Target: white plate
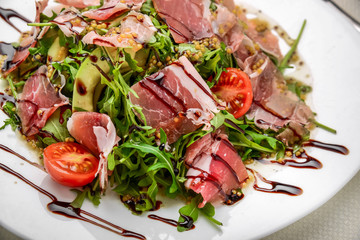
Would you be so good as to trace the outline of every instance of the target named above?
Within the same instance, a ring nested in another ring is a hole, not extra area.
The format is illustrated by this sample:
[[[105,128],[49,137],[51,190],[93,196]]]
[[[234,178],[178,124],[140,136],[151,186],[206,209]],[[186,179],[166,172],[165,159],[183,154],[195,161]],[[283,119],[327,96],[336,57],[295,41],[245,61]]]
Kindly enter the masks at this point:
[[[319,207],[328,200],[338,191],[356,174],[360,167],[360,150],[357,135],[360,131],[360,99],[358,95],[360,91],[360,67],[358,61],[360,54],[360,34],[354,30],[347,20],[323,1],[303,0],[253,0],[248,2],[260,9],[275,20],[295,38],[303,19],[307,19],[308,23],[298,50],[311,68],[314,80],[312,97],[313,109],[318,115],[317,120],[337,129],[339,134],[335,135],[319,130],[314,137],[318,140],[345,145],[350,149],[350,154],[345,156],[317,149],[309,149],[308,152],[323,163],[323,168],[319,170],[299,169],[269,166],[263,174],[269,179],[299,186],[305,191],[301,196],[291,197],[286,195],[247,191],[245,198],[233,207],[221,206],[216,210],[216,218],[225,224],[220,228],[213,226],[203,218],[198,221],[195,229],[184,233],[178,233],[175,228],[159,222],[148,219],[145,214],[139,217],[131,214],[112,193],[103,198],[101,205],[97,208],[86,202],[82,208],[127,229],[143,234],[150,239],[251,239],[263,237],[292,223]],[[39,239],[120,239],[117,235],[92,225],[52,214],[46,208],[49,199],[13,176],[0,170],[0,207],[0,224],[24,238]],[[62,201],[71,201],[74,196],[68,189],[53,183],[45,173],[27,164],[8,153],[1,151],[1,162],[19,172],[32,181],[55,195]],[[34,161],[38,159],[10,129],[0,132],[0,143],[8,146]],[[8,1],[0,0],[2,7],[15,9],[26,16],[32,19],[34,8],[31,1],[19,0]],[[170,200],[167,205],[155,213],[160,216],[177,219],[177,211],[181,204]],[[1,41],[16,41],[17,33],[1,21]]]

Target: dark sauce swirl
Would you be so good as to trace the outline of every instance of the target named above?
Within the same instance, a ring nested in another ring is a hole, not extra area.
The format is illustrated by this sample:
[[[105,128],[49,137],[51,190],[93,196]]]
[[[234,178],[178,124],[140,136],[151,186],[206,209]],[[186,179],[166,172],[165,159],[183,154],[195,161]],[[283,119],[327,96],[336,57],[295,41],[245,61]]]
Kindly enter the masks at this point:
[[[58,201],[55,196],[39,186],[35,184],[23,176],[19,173],[13,170],[4,164],[0,163],[0,169],[16,177],[32,187],[52,200],[47,206],[48,210],[55,214],[58,214],[70,218],[81,220],[97,226],[121,236],[126,237],[130,237],[138,239],[145,240],[146,237],[138,233],[124,229],[119,226],[105,220],[80,208],[76,208],[71,205],[71,203],[67,202]],[[12,154],[33,165],[29,160],[7,147],[0,144],[0,149]]]

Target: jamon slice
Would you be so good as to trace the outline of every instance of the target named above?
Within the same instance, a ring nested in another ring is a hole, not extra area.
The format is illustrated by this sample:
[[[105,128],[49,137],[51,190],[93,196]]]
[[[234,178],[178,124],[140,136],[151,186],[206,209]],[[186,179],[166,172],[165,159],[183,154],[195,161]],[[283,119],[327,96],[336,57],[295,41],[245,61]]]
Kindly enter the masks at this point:
[[[40,31],[40,27],[33,27],[31,32],[27,37],[23,38],[21,42],[20,41],[20,46],[16,48],[14,48],[14,52],[13,56],[8,56],[8,58],[5,62],[7,65],[2,67],[2,74],[7,75],[16,69],[21,63],[25,61],[28,56],[30,55],[29,48],[33,47],[35,46],[37,41],[37,37]],[[40,20],[40,15],[44,10],[47,6],[48,2],[48,0],[37,0],[39,1],[35,1],[36,7],[35,23],[38,23]],[[11,57],[12,57],[12,59],[8,59]]]
[[[208,202],[214,203],[227,200],[227,196],[231,194],[231,190],[240,188],[243,181],[248,178],[248,175],[245,167],[239,155],[228,140],[226,135],[222,134],[208,134],[193,144],[186,150],[185,161],[190,168],[187,173],[187,177],[188,179],[185,184],[186,187],[202,195],[204,201],[198,205],[202,207]]]
[[[79,8],[85,8],[89,6],[98,6],[100,4],[100,0],[55,0],[58,2],[65,5],[74,7]]]
[[[210,37],[214,35],[213,32],[210,20],[211,13],[209,8],[210,4],[210,0],[184,0],[180,1],[176,0],[154,0],[153,2],[156,9],[158,13],[166,22],[176,43],[182,43],[191,41]]]
[[[222,37],[233,27],[236,22],[236,18],[234,14],[224,6],[215,4],[217,8],[212,14],[210,10],[210,0],[185,0],[181,1],[173,0],[154,0],[154,6],[158,13],[166,22],[176,43],[184,43],[211,37],[215,35]]]
[[[69,132],[76,140],[78,142],[86,147],[95,155],[99,157],[100,161],[98,170],[96,174],[99,174],[100,184],[101,189],[104,190],[106,189],[108,179],[107,166],[107,157],[111,152],[113,148],[117,144],[120,139],[117,135],[115,127],[108,115],[94,112],[75,112],[68,121],[67,126]]]
[[[115,32],[115,29],[109,29],[108,33],[103,36],[96,33],[96,31],[92,31],[87,34],[83,37],[82,41],[87,44],[95,44],[101,46],[112,47],[116,47],[127,48],[132,47],[135,52],[141,48],[143,48],[141,44],[149,42],[156,31],[156,29],[153,24],[149,16],[133,11],[132,11],[122,20],[120,28],[120,32]]]
[[[55,19],[50,22],[52,22],[58,25],[62,32],[68,37],[69,37],[73,35],[80,35],[81,32],[85,29],[88,24],[87,23],[82,17],[79,11],[75,8],[72,7],[68,9],[61,12]]]
[[[286,143],[294,142],[295,138],[300,138],[307,133],[306,129],[310,127],[314,115],[310,108],[293,93],[287,89],[285,81],[282,75],[266,54],[260,53],[246,59],[245,64],[245,71],[250,77],[252,84],[254,96],[254,102],[247,115],[247,117],[254,120],[256,125],[264,129],[270,128],[275,131],[278,131],[289,124],[290,130],[280,136],[280,140]],[[253,66],[258,63],[262,63],[258,69],[254,70]]]
[[[130,93],[130,99],[132,103],[141,107],[146,119],[146,124],[158,129],[162,128],[166,133],[170,144],[176,141],[182,134],[186,134],[195,130],[203,124],[210,128],[210,121],[214,113],[218,112],[217,106],[212,96],[209,88],[196,70],[186,57],[180,57],[178,61],[166,67],[160,71],[140,81],[131,88],[138,94],[138,98]]]
[[[282,56],[279,45],[278,38],[273,34],[269,28],[268,24],[266,22],[259,19],[253,19],[246,22],[248,27],[247,28],[245,32],[245,34],[257,44],[258,44],[261,49],[267,53],[271,54],[272,55],[278,59],[282,59]]]
[[[267,22],[257,18],[253,19],[248,19],[245,12],[241,10],[238,6],[236,6],[233,0],[226,0],[222,1],[216,0],[222,3],[221,7],[225,7],[230,11],[236,13],[236,23],[234,27],[230,30],[224,40],[227,46],[231,47],[234,52],[240,51],[243,57],[245,51],[244,46],[249,47],[253,44],[245,43],[241,44],[244,38],[241,36],[245,34],[248,38],[252,40],[256,47],[261,49],[267,53],[272,55],[278,59],[282,59],[282,56],[279,45],[278,38],[272,32]],[[249,51],[248,57],[250,55],[252,51]],[[241,57],[242,61],[245,60]]]
[[[22,126],[22,131],[26,136],[30,136],[38,133],[41,128],[45,126],[47,120],[56,109],[61,106],[69,104],[69,102],[67,98],[59,93],[50,82],[46,75],[47,71],[47,67],[44,65],[37,70],[26,82],[24,86],[23,91],[19,96],[17,106],[19,116],[21,120]]]
[[[224,37],[227,32],[232,29],[232,27],[236,24],[237,20],[235,15],[224,6],[220,5],[216,5],[217,8],[213,15],[211,19],[212,27],[214,33],[221,37]]]
[[[85,16],[92,19],[99,20],[106,20],[120,15],[131,10],[138,11],[141,7],[145,0],[110,0],[106,2],[105,2],[103,6],[101,8],[97,9],[92,9],[88,11],[82,13],[84,17]]]

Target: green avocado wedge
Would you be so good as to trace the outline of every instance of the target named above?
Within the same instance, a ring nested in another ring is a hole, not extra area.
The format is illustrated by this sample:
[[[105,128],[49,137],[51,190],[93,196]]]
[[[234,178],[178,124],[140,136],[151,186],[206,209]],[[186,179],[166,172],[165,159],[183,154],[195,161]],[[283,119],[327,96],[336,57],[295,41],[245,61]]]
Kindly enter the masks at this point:
[[[110,70],[109,62],[103,58],[102,59],[103,54],[101,49],[97,48],[87,57],[81,65],[76,75],[75,79],[73,95],[72,107],[73,111],[89,111],[91,112],[96,111],[96,105],[98,100],[105,85],[101,83],[101,74],[99,70],[100,68],[103,73],[108,74]],[[131,48],[128,49],[124,49],[131,57],[136,59],[139,67],[144,66],[149,52],[143,49],[135,53]],[[117,59],[118,49],[116,48],[104,48],[108,55],[113,59]],[[123,73],[131,70],[131,69],[127,62],[124,62],[121,67],[121,72]]]
[[[101,84],[101,74],[97,68],[94,64],[101,68],[104,73],[109,73],[110,67],[107,61],[101,59],[101,49],[97,48],[89,55],[81,65],[76,75],[74,86],[72,107],[73,105],[73,111],[88,111],[92,112],[95,111],[95,102],[94,95],[96,87]]]

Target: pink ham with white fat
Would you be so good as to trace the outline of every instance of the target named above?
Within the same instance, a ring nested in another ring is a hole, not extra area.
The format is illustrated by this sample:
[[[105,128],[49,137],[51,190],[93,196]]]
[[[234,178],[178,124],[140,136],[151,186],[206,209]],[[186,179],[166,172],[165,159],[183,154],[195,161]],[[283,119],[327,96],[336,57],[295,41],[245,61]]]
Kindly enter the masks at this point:
[[[55,0],[58,2],[65,5],[74,7],[79,8],[85,8],[89,6],[96,6],[100,5],[100,0]]]
[[[212,97],[210,89],[193,66],[186,57],[180,57],[178,61],[168,66],[156,73],[144,79],[132,86],[132,90],[138,95],[130,94],[130,99],[133,104],[141,107],[146,120],[146,124],[154,128],[158,129],[162,128],[168,136],[168,142],[173,143],[183,134],[189,133],[204,125],[207,129],[210,128],[210,121],[218,110],[216,103]]]
[[[190,167],[186,175],[188,180],[185,182],[185,186],[189,189],[191,189],[197,193],[201,194],[203,198],[203,202],[199,204],[199,207],[203,207],[208,202],[214,203],[221,202],[227,202],[232,190],[240,188],[242,184],[248,177],[246,169],[240,157],[237,152],[224,134],[208,134],[191,145],[186,151],[185,158],[185,163]]]
[[[145,1],[146,0],[108,0],[110,1],[106,1],[102,7],[97,9],[93,9],[83,12],[82,15],[92,19],[99,20],[106,20],[120,15],[131,10],[138,11],[139,11],[142,5]]]
[[[247,27],[245,31],[245,34],[251,39],[258,44],[261,49],[265,52],[277,58],[277,59],[281,59],[282,57],[281,51],[279,46],[278,37],[277,37],[273,34],[269,28],[268,24],[264,21],[257,19],[247,20]]]
[[[55,110],[61,106],[69,104],[69,100],[58,91],[56,91],[54,87],[46,76],[47,70],[47,66],[42,66],[27,80],[24,86],[23,91],[18,98],[17,104],[18,114],[21,120],[22,126],[22,132],[27,136],[31,136],[39,132],[39,128],[40,129],[45,126],[47,120]]]
[[[25,61],[28,56],[30,55],[29,48],[35,47],[40,30],[40,27],[33,27],[31,32],[29,36],[25,37],[20,43],[19,47],[14,49],[16,50],[13,56],[13,59],[7,59],[8,64],[7,65],[2,67],[3,75],[7,75],[16,69],[21,63]],[[35,23],[38,23],[40,20],[40,15],[44,10],[47,6],[48,2],[48,0],[37,0],[39,1],[35,1],[36,7]]]
[[[134,52],[142,48],[142,44],[149,42],[154,35],[156,30],[149,16],[133,11],[132,11],[122,20],[120,28],[120,32],[116,33],[114,29],[109,29],[108,33],[102,36],[94,31],[89,32],[83,37],[82,42],[89,44],[94,44],[107,47],[133,48]]]
[[[174,39],[176,43],[182,43],[205,38],[211,37],[214,35],[211,24],[210,19],[211,14],[209,8],[210,4],[210,0],[185,0],[181,1],[175,0],[153,0],[154,6],[158,13],[160,17],[164,19],[169,28]]]
[[[156,10],[160,16],[164,19],[169,28],[176,43],[181,43],[190,42],[194,40],[199,40],[212,37],[215,35],[222,37],[233,27],[236,22],[236,18],[234,14],[225,7],[221,5],[216,4],[217,9],[211,14],[210,8],[211,0],[185,0],[181,1],[173,0],[154,0],[153,2]]]
[[[69,132],[76,140],[78,142],[86,147],[94,154],[99,157],[100,161],[98,170],[96,174],[99,174],[100,186],[102,190],[105,190],[107,185],[108,180],[107,163],[107,157],[111,152],[113,148],[117,144],[120,139],[117,135],[115,127],[108,115],[95,112],[74,112],[71,117],[68,121],[67,126]]]
[[[88,26],[87,22],[83,19],[79,11],[75,8],[71,7],[71,8],[65,10],[60,13],[55,19],[50,22],[52,22],[59,26],[60,30],[68,37],[72,36],[73,35],[80,35],[84,29]]]
[[[278,131],[289,124],[290,133],[289,130],[278,137],[283,142],[292,144],[296,139],[306,134],[306,129],[310,127],[313,119],[314,119],[314,115],[310,108],[302,101],[298,98],[296,94],[288,90],[283,76],[269,58],[269,57],[262,53],[259,53],[248,58],[245,62],[245,71],[250,77],[252,84],[254,96],[254,102],[246,116],[250,119],[254,119],[256,125],[264,129],[270,128],[275,131]],[[253,70],[252,66],[257,62],[262,62],[258,70]]]

